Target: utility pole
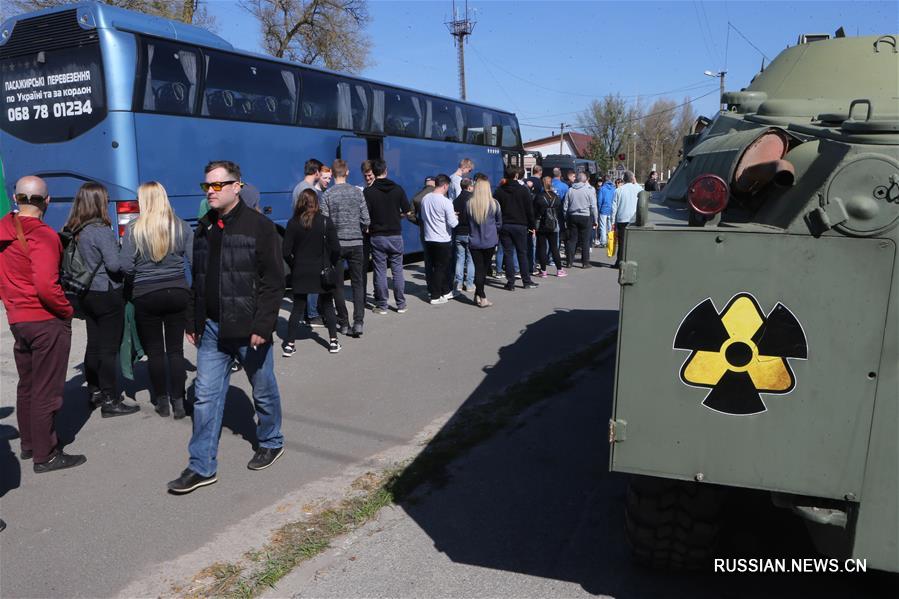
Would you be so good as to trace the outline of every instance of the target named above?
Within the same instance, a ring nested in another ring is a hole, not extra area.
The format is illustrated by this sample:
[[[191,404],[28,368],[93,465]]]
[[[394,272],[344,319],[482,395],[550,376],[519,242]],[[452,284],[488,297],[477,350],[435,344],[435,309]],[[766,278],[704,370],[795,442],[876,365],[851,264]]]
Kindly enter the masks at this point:
[[[703,73],[707,76],[714,77],[719,77],[719,92],[720,112],[723,113],[727,111],[727,106],[723,99],[725,88],[725,76],[728,72],[724,70],[718,72],[714,72],[707,70]]]
[[[566,125],[562,122],[560,125],[560,155],[564,154],[564,129]]]
[[[465,64],[464,63],[464,45],[467,37],[472,34],[476,21],[469,18],[468,7],[468,2],[465,0],[465,12],[463,17],[460,19],[455,6],[455,0],[453,0],[453,15],[451,20],[445,23],[449,31],[454,38],[457,49],[457,56],[459,83],[459,95],[461,100],[466,100]]]

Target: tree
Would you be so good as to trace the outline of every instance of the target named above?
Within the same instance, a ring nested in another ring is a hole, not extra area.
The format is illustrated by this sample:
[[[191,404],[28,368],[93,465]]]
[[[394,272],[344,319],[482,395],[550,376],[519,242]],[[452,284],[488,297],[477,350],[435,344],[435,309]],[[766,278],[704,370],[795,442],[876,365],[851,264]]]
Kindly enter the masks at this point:
[[[206,3],[202,0],[103,0],[106,4],[175,20],[208,28],[214,28],[215,18],[207,12]],[[72,0],[8,0],[12,13],[27,12],[69,4]]]
[[[579,126],[595,138],[591,146],[591,154],[603,171],[610,169],[616,160],[616,156],[625,149],[625,143],[633,127],[633,122],[636,117],[638,108],[634,106],[629,106],[621,96],[609,94],[600,100],[593,100],[588,107],[579,117]]]
[[[259,20],[263,36],[263,44],[267,52],[278,58],[287,58],[306,64],[318,64],[334,70],[356,73],[368,66],[371,41],[363,31],[370,18],[365,0],[240,0],[240,5]]]

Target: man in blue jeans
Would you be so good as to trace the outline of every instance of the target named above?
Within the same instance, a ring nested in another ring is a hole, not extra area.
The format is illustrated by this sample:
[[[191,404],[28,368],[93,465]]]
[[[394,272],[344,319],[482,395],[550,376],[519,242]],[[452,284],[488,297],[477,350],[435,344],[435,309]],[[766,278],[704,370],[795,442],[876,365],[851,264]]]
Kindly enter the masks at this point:
[[[454,292],[458,290],[460,286],[462,291],[474,290],[474,262],[469,248],[470,238],[470,229],[467,205],[471,198],[474,186],[472,180],[468,178],[462,178],[460,184],[462,192],[453,200],[454,210],[459,220],[458,224],[454,230],[455,267],[453,287]]]
[[[399,185],[387,178],[387,164],[384,160],[376,159],[371,161],[375,182],[363,191],[370,217],[369,234],[370,232],[375,299],[374,314],[386,315],[388,303],[387,268],[388,262],[392,273],[394,296],[398,313],[405,313],[407,308],[404,293],[403,259],[404,245],[402,234],[402,219],[411,215],[411,207],[403,188]]]
[[[190,463],[178,478],[168,483],[170,493],[184,494],[217,481],[217,451],[226,397],[229,386],[232,360],[239,359],[253,388],[252,392],[257,418],[257,448],[247,467],[252,470],[264,470],[283,454],[280,396],[273,369],[272,340],[285,282],[279,238],[274,225],[268,218],[246,206],[238,195],[242,185],[239,166],[229,161],[213,161],[206,166],[203,187],[211,210],[199,222],[195,233],[192,287],[186,329],[188,340],[198,347],[192,436],[189,445]]]

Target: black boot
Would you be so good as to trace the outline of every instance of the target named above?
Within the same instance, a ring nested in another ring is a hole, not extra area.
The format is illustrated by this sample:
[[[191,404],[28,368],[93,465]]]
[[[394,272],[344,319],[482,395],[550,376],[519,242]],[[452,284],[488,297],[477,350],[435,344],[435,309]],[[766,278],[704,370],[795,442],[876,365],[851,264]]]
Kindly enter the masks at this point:
[[[168,417],[170,414],[169,402],[169,398],[167,395],[163,395],[156,398],[156,402],[155,409],[156,413],[162,417]]]
[[[173,415],[174,419],[183,419],[186,415],[184,405],[184,401],[183,397],[176,397],[171,399],[171,403]]]
[[[115,396],[108,393],[104,393],[104,400],[101,409],[101,417],[106,418],[132,414],[137,412],[141,409],[139,405],[128,405],[124,404],[124,398],[120,395]]]
[[[103,392],[99,390],[94,391],[90,392],[89,402],[92,409],[96,409],[102,405],[104,399]]]

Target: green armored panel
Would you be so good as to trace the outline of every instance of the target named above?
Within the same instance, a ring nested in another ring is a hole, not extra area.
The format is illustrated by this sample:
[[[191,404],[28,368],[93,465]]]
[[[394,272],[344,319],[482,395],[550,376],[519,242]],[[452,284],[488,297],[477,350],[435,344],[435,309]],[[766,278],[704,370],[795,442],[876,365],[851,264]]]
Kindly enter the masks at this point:
[[[626,261],[622,269],[622,302],[614,416],[617,441],[613,442],[612,470],[835,498],[853,497],[862,501],[862,485],[896,249],[893,240],[834,237],[816,238],[737,228],[628,229]]]

